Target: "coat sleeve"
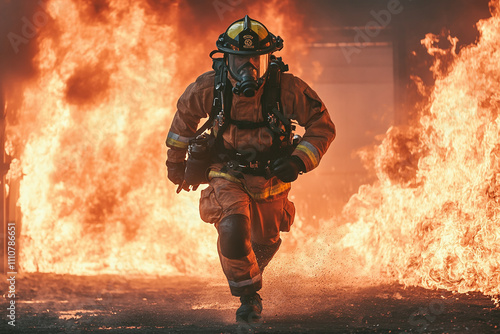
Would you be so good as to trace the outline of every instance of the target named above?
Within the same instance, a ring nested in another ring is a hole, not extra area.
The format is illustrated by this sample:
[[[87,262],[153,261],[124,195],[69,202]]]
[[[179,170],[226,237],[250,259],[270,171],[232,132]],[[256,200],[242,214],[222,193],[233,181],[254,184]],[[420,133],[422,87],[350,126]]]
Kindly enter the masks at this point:
[[[195,134],[201,119],[208,116],[213,99],[214,72],[212,71],[199,76],[196,81],[188,86],[177,102],[177,110],[173,118],[171,126],[167,137],[166,144],[168,148],[167,155],[167,160],[171,162],[181,162],[185,160],[189,141]]]
[[[291,101],[292,111],[287,110],[287,104],[284,111],[297,121],[299,125],[305,128],[304,136],[292,154],[298,156],[304,163],[307,173],[318,166],[321,159],[326,152],[336,135],[336,129],[325,106],[315,91],[310,88],[305,82],[298,78],[291,75],[284,76],[286,85],[285,90],[281,93],[285,94],[285,101]]]

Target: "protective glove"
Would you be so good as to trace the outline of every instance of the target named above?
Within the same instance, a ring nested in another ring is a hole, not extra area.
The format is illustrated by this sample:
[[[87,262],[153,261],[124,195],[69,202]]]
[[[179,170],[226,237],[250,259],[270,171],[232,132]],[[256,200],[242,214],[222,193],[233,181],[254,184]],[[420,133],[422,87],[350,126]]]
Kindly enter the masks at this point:
[[[186,163],[185,161],[177,163],[167,161],[166,164],[167,165],[168,177],[169,180],[176,185],[178,185],[182,184],[184,180],[185,168]]]
[[[297,156],[289,156],[291,157],[281,158],[277,159],[272,165],[272,175],[276,176],[279,179],[284,182],[292,182],[296,180],[299,174],[305,171],[305,166],[302,160]]]

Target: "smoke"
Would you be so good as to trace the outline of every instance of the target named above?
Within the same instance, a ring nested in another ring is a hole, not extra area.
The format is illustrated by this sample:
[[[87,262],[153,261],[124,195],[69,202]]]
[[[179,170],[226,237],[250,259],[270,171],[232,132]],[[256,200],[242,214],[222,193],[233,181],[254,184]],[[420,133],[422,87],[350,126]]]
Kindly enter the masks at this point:
[[[46,4],[42,1],[18,0],[20,1],[1,0],[0,5],[0,44],[0,73],[2,80],[15,79],[19,80],[29,78],[33,76],[37,73],[36,67],[33,62],[34,57],[38,51],[38,47],[37,40],[38,36],[36,28],[36,24],[41,24],[40,18],[44,15],[39,13],[44,12]]]
[[[84,64],[78,67],[70,78],[66,81],[66,99],[69,103],[82,106],[84,105],[97,103],[107,96],[111,73],[104,68],[104,61],[100,61],[96,64],[92,64],[90,65]],[[102,57],[103,60],[107,57]]]
[[[7,117],[9,124],[16,124],[18,112],[23,100],[22,96],[23,84],[37,75],[38,71],[35,62],[35,57],[38,51],[38,45],[37,41],[39,36],[38,32],[47,24],[49,18],[45,11],[46,9],[46,1],[38,0],[40,1],[21,0],[17,1],[5,0],[0,0],[0,95],[5,96],[5,95],[14,96],[15,98],[9,100],[6,110]]]

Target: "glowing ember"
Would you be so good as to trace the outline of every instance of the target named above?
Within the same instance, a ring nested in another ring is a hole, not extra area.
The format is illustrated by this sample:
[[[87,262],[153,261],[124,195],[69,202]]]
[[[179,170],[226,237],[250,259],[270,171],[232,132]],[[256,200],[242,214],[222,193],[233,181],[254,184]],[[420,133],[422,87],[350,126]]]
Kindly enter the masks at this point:
[[[478,291],[491,295],[500,294],[500,97],[500,24],[499,1],[491,2],[493,17],[478,24],[481,35],[479,42],[462,50],[455,58],[447,73],[440,70],[442,63],[434,66],[437,79],[428,112],[422,115],[419,126],[411,131],[394,128],[389,130],[385,139],[378,148],[376,159],[378,182],[371,186],[363,186],[344,209],[350,221],[349,232],[342,240],[343,247],[352,247],[363,261],[366,271],[381,269],[404,284],[447,289],[460,292]],[[432,36],[427,36],[426,45],[432,46]],[[431,53],[443,55],[434,48],[429,48]]]

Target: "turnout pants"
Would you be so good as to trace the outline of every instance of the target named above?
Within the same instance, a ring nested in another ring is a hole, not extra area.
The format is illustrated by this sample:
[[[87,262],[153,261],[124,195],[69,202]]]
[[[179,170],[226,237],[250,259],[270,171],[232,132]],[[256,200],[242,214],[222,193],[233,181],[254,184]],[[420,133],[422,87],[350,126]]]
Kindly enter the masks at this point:
[[[201,192],[200,205],[200,216],[206,222],[214,224],[219,233],[218,250],[221,264],[233,295],[240,296],[254,293],[262,288],[262,271],[277,251],[281,242],[280,231],[289,231],[294,219],[295,211],[294,204],[287,199],[290,186],[274,178],[267,180],[259,178],[257,186],[252,178],[230,180],[220,176],[211,178],[209,186]],[[227,230],[227,222],[231,223],[232,217],[237,217],[237,221],[247,222],[250,233],[240,233],[236,230],[240,235],[235,241],[251,245],[246,253],[237,258],[225,256],[221,250],[221,241],[222,233],[221,220],[224,230]]]

